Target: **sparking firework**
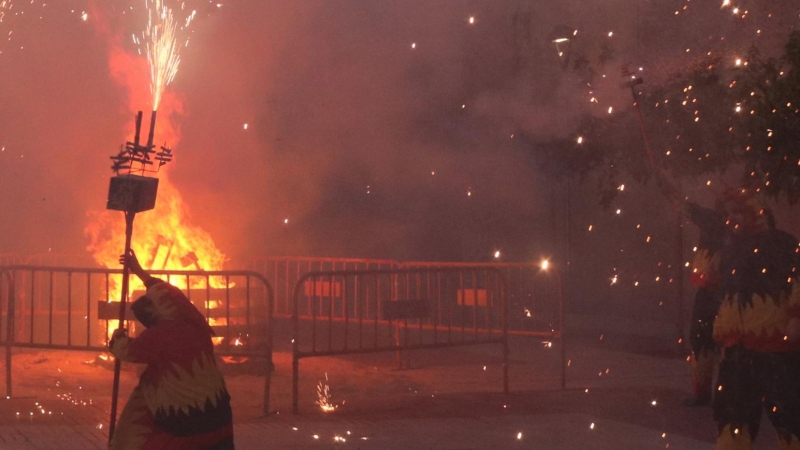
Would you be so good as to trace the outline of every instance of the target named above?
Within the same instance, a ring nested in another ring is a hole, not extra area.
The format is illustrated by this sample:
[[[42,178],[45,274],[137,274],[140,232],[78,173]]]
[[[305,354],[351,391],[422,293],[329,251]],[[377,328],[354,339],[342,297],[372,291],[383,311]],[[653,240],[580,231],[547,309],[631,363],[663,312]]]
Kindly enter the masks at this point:
[[[179,47],[177,43],[176,32],[177,27],[172,10],[163,4],[163,0],[149,0],[147,4],[148,8],[148,24],[145,32],[146,50],[147,59],[150,67],[151,91],[154,111],[158,110],[159,103],[165,89],[173,80],[178,70],[180,62]],[[187,27],[190,22],[192,15],[187,21]]]
[[[180,63],[180,48],[188,46],[190,39],[188,29],[198,15],[197,10],[188,8],[186,2],[173,1],[176,5],[176,9],[169,6],[170,0],[146,0],[145,4],[148,14],[147,26],[141,34],[141,38],[134,34],[133,39],[134,43],[140,46],[139,53],[142,53],[141,45],[144,41],[144,50],[150,67],[151,89],[153,104],[153,110],[157,110],[163,94],[167,86],[175,79]],[[175,10],[179,8],[177,20]],[[222,5],[218,3],[217,8]]]
[[[5,16],[7,10],[10,10],[11,6],[11,0],[0,0],[0,23],[2,23]]]
[[[317,391],[318,399],[315,403],[320,407],[323,412],[331,412],[335,411],[339,407],[331,402],[331,396],[330,387],[328,383],[328,376],[325,372],[325,381],[319,381],[317,387]]]

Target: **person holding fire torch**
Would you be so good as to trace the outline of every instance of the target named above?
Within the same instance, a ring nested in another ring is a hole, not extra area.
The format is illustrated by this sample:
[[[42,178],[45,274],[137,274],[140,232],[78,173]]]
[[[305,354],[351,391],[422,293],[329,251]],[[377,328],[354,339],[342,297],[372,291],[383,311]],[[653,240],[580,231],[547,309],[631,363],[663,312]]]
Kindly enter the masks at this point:
[[[136,318],[146,329],[134,338],[128,337],[124,330],[116,330],[108,347],[116,358],[126,362],[147,364],[139,383],[133,391],[121,415],[109,447],[114,450],[234,450],[232,418],[229,395],[221,372],[216,365],[211,337],[215,334],[204,317],[178,288],[148,274],[132,252],[120,257],[120,262],[129,265],[131,272],[139,277],[147,288],[146,294],[132,303],[131,308]]]
[[[720,252],[725,244],[727,231],[724,221],[725,205],[724,201],[717,201],[714,210],[684,199],[678,190],[663,175],[659,175],[656,180],[664,195],[676,210],[688,218],[699,230],[699,239],[691,266],[692,270],[690,282],[697,287],[692,314],[689,340],[692,352],[692,396],[683,401],[686,406],[702,406],[711,405],[713,377],[719,358],[720,349],[713,337],[714,322],[720,305],[721,297],[718,291],[720,275],[719,270]]]
[[[723,199],[727,211],[726,224],[729,228],[729,238],[720,257],[720,292],[723,298],[714,325],[714,338],[722,346],[723,354],[713,401],[714,417],[718,424],[717,450],[750,450],[759,430],[762,411],[766,413],[779,435],[778,448],[782,450],[800,450],[800,282],[797,277],[800,264],[800,248],[796,237],[777,229],[770,211],[753,195],[743,189],[729,192]]]

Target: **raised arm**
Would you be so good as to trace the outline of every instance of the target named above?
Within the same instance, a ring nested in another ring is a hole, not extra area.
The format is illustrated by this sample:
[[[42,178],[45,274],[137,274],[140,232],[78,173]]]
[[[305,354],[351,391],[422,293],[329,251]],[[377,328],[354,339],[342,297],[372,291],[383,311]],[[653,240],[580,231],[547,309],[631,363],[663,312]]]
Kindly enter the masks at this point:
[[[152,283],[160,280],[152,276],[142,267],[137,258],[134,251],[131,249],[127,255],[121,255],[119,262],[123,265],[127,263],[131,273],[137,276],[148,288]]]
[[[666,175],[663,171],[656,171],[655,176],[656,183],[662,193],[675,210],[685,214],[686,210],[685,201],[683,196],[678,189]]]

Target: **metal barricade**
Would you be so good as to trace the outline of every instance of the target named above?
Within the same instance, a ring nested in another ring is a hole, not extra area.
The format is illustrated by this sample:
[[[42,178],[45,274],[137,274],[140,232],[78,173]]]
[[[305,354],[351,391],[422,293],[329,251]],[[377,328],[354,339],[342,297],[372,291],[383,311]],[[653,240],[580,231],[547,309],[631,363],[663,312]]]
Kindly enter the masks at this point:
[[[529,263],[498,263],[407,262],[399,264],[398,268],[405,269],[439,268],[448,267],[485,269],[490,268],[499,270],[508,281],[509,315],[508,319],[509,333],[513,334],[551,339],[557,339],[561,337],[563,317],[563,298],[560,273],[552,267],[542,269],[541,264]]]
[[[8,397],[12,392],[12,347],[107,352],[106,344],[109,334],[109,321],[117,319],[119,310],[119,291],[113,288],[121,278],[122,270],[37,266],[0,266],[0,345],[6,346],[6,388]],[[215,353],[222,358],[265,358],[267,362],[264,393],[264,411],[268,412],[272,370],[273,318],[273,290],[269,282],[260,274],[249,271],[184,271],[152,270],[151,274],[179,287],[206,318],[215,331]],[[129,298],[133,300],[144,293],[142,285],[137,293],[135,286]],[[126,317],[133,318],[129,309]]]
[[[491,267],[441,267],[428,268],[358,271],[321,271],[308,273],[300,278],[294,287],[292,307],[293,353],[293,413],[298,413],[299,359],[310,357],[413,350],[484,344],[500,344],[502,348],[503,374],[503,392],[508,393],[508,313],[507,282],[501,271]]]
[[[294,257],[264,257],[250,260],[245,266],[248,270],[252,270],[261,274],[275,287],[275,315],[279,317],[290,318],[292,314],[291,302],[292,296],[292,290],[297,282],[306,274],[317,271],[343,271],[388,270],[397,268],[397,262],[390,260],[382,260],[342,258]]]
[[[560,349],[560,373],[562,389],[566,387],[566,356],[563,287],[560,272],[552,266],[543,269],[541,263],[457,263],[435,262],[408,262],[399,264],[399,268],[411,270],[418,269],[451,267],[465,269],[492,269],[500,271],[508,282],[508,307],[507,322],[509,335],[525,336],[543,339],[549,342],[558,341]]]

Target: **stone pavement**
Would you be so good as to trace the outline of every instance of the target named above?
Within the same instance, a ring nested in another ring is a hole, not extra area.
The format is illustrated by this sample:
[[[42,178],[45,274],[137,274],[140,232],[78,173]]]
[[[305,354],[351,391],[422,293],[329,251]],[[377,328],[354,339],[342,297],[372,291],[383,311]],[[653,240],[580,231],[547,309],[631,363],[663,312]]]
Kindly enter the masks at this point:
[[[505,396],[500,391],[500,366],[496,348],[478,347],[414,353],[413,370],[395,371],[392,354],[339,358],[317,358],[301,361],[301,416],[290,415],[290,359],[287,353],[276,353],[271,415],[263,415],[260,402],[263,379],[243,371],[229,373],[226,377],[233,399],[237,449],[304,449],[308,448],[399,449],[632,449],[712,449],[716,429],[709,408],[684,408],[681,403],[690,383],[688,363],[682,359],[656,357],[606,348],[596,342],[574,342],[567,348],[570,361],[568,390],[558,390],[558,348],[536,341],[515,342],[510,370],[512,394]],[[70,352],[14,350],[14,397],[0,400],[0,449],[85,449],[106,448],[111,371],[90,362],[93,355]],[[317,383],[327,375],[338,411],[324,415],[314,404]],[[123,400],[138,378],[134,367],[123,372]],[[774,432],[766,425],[758,450],[774,448]]]

